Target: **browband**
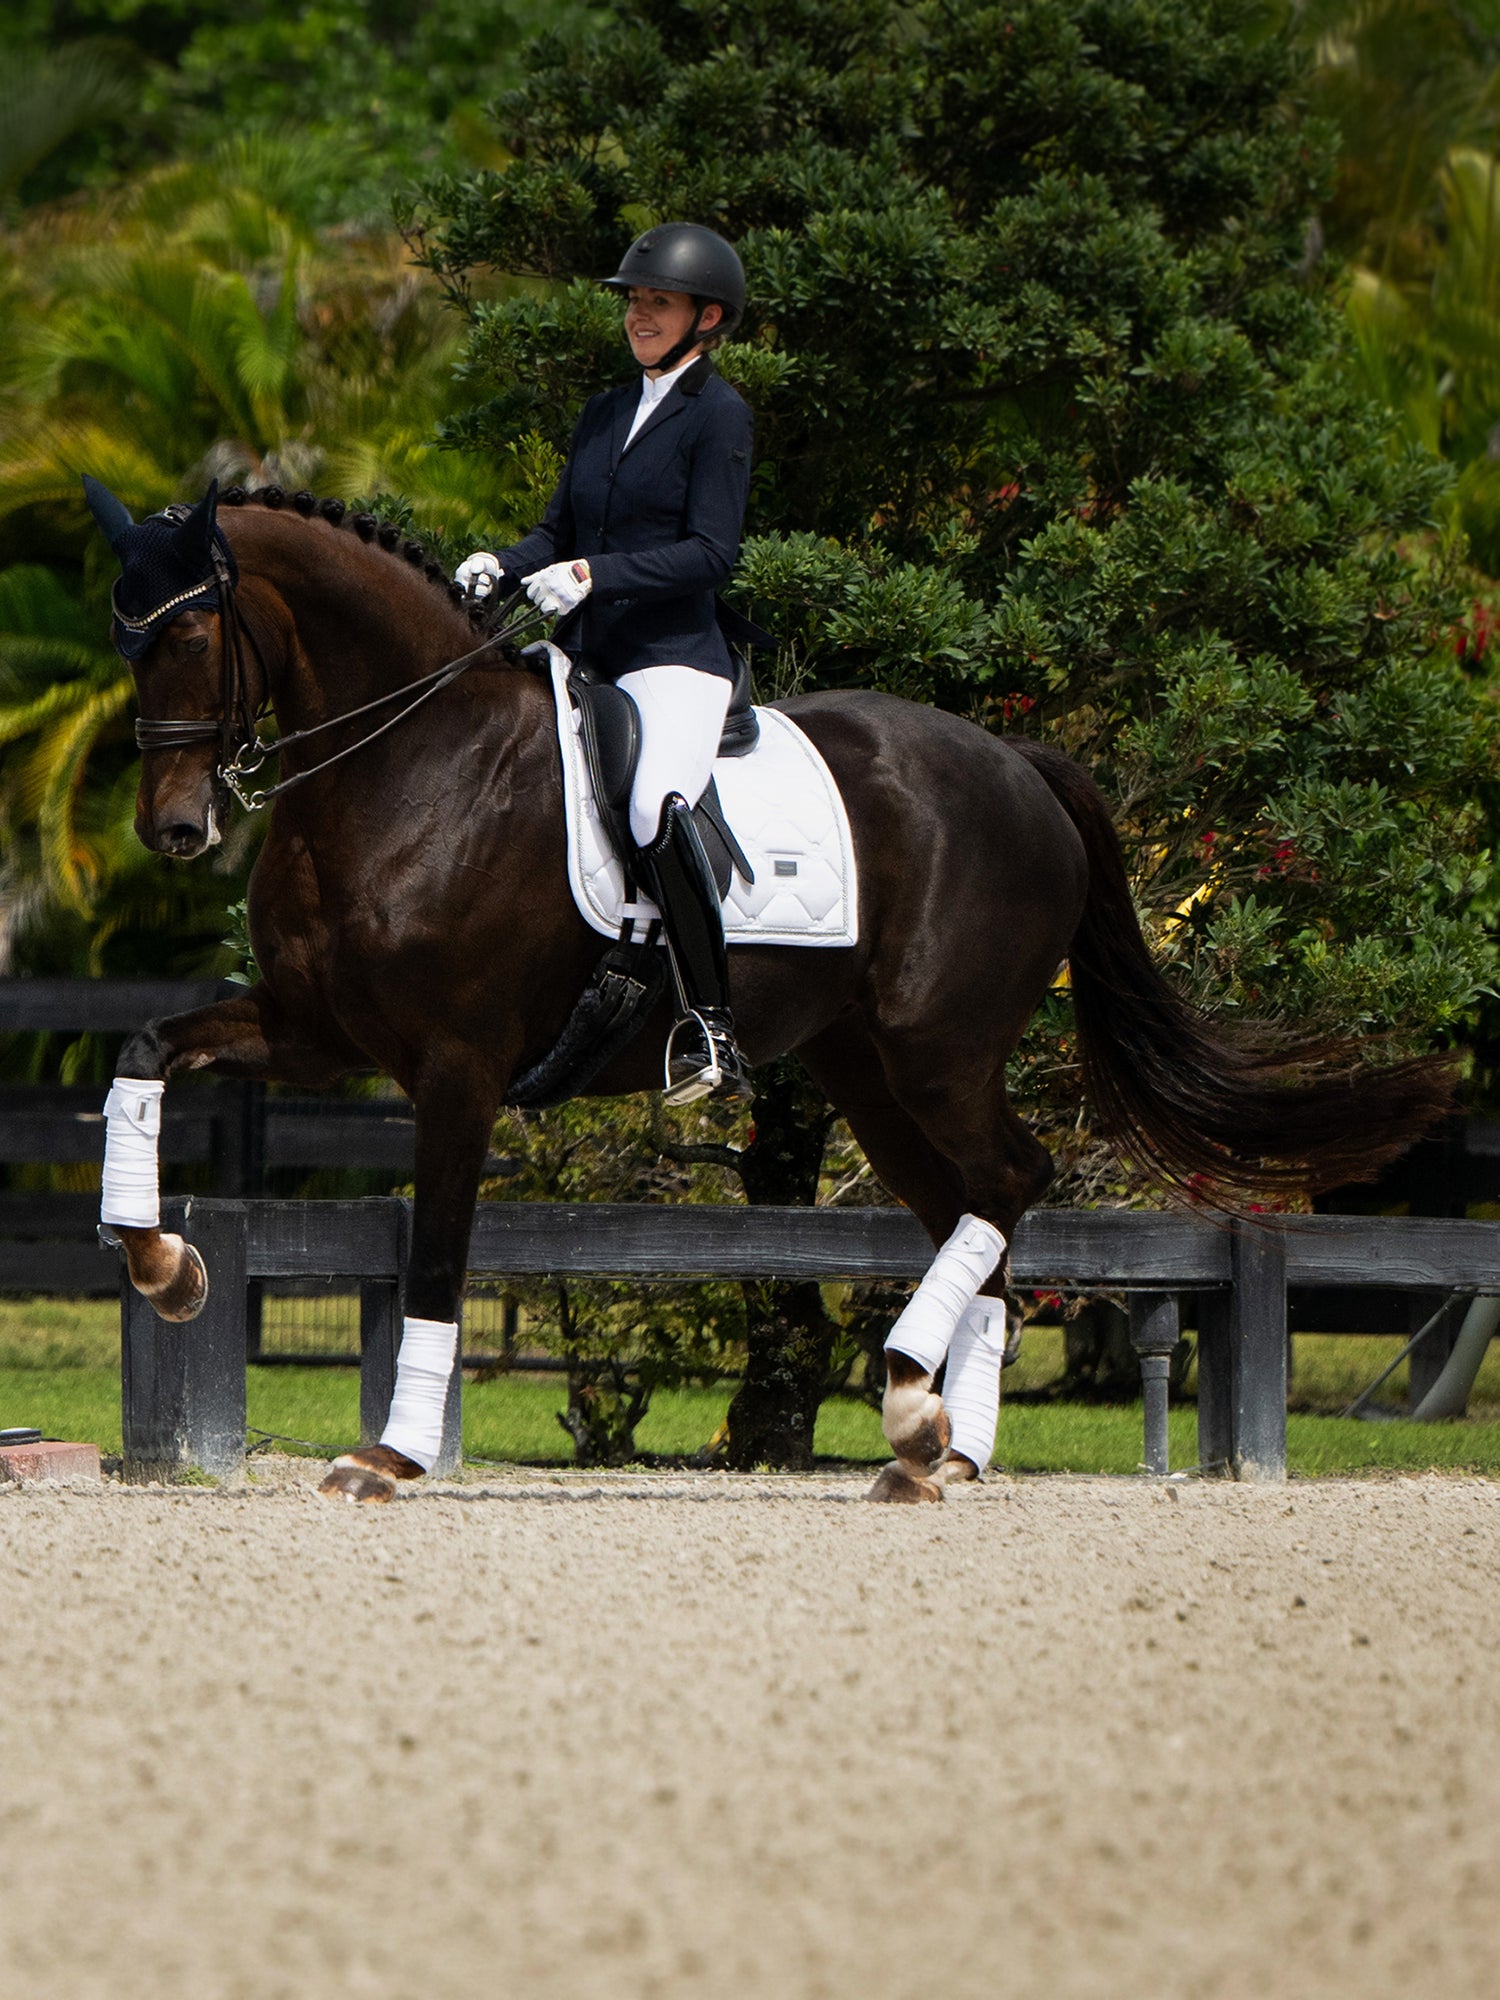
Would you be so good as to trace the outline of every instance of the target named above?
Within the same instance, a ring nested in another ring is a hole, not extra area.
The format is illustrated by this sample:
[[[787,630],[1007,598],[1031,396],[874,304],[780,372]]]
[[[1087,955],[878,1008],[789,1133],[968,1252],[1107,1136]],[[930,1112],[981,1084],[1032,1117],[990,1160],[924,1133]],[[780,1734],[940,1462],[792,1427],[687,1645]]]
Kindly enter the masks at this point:
[[[141,618],[132,618],[120,612],[116,599],[120,579],[116,579],[111,588],[112,615],[115,621],[127,630],[139,633],[147,632],[159,620],[171,611],[193,602],[218,588],[220,580],[216,573],[165,601]]]

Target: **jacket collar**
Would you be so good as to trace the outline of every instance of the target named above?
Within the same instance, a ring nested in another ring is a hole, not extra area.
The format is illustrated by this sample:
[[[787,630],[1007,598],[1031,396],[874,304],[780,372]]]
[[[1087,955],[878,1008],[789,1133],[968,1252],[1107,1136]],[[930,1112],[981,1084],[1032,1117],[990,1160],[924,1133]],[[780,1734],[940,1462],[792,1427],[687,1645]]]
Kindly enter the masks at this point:
[[[623,396],[615,423],[616,461],[637,448],[644,439],[661,425],[683,412],[683,397],[698,397],[715,372],[711,354],[704,354],[683,371],[628,444],[623,443],[637,408],[638,396]]]

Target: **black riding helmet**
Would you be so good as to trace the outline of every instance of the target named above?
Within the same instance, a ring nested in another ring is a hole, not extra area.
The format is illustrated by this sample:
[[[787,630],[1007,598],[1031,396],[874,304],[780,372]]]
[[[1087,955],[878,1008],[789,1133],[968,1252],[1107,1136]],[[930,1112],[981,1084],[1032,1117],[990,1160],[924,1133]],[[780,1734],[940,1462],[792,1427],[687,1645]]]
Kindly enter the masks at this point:
[[[702,308],[712,301],[723,307],[723,319],[712,331],[718,337],[732,334],[746,306],[746,281],[743,265],[733,246],[711,229],[691,223],[662,224],[644,233],[626,250],[616,275],[602,281],[604,287],[624,293],[633,287],[648,287],[690,295],[698,309],[688,334],[656,366],[669,369],[697,342]]]

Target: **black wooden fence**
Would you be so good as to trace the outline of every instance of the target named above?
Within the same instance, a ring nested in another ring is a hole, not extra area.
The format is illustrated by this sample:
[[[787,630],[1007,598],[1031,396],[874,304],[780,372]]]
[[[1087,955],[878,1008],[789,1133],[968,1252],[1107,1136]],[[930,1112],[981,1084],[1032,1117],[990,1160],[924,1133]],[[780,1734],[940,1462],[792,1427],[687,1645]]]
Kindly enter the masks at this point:
[[[1012,1249],[1012,1280],[1021,1287],[1126,1292],[1145,1384],[1146,1469],[1166,1473],[1167,1362],[1190,1301],[1198,1342],[1198,1460],[1201,1468],[1259,1482],[1285,1478],[1288,1290],[1379,1286],[1412,1296],[1500,1293],[1500,1224],[1445,1219],[1334,1217],[1258,1218],[1231,1224],[1139,1212],[1037,1210],[1024,1219]],[[213,1285],[205,1314],[186,1326],[167,1326],[127,1285],[122,1288],[122,1390],[127,1476],[148,1479],[191,1465],[222,1478],[239,1469],[245,1450],[246,1295],[256,1279],[356,1280],[361,1294],[361,1437],[378,1438],[393,1390],[410,1207],[396,1198],[351,1202],[241,1202],[197,1198],[164,1205],[164,1222],[197,1243]],[[917,1221],[904,1210],[487,1203],[477,1211],[469,1262],[474,1277],[916,1279],[926,1270],[932,1251]],[[439,1472],[458,1465],[461,1374],[454,1368]]]
[[[257,1197],[277,1171],[356,1170],[384,1174],[388,1185],[411,1180],[414,1170],[415,1126],[410,1104],[403,1098],[358,1099],[270,1092],[260,1083],[191,1076],[174,1080],[164,1098],[160,1156],[168,1189],[178,1168],[194,1173],[187,1186],[208,1184],[218,1196]],[[116,1287],[113,1270],[95,1251],[98,1195],[0,1189],[0,1292],[110,1296]],[[226,981],[0,979],[0,1034],[54,1033],[119,1037],[158,1017],[190,1011],[241,990]],[[105,1084],[0,1082],[0,1168],[102,1163]],[[489,1172],[503,1172],[509,1162],[491,1158]]]
[[[1500,1120],[1467,1119],[1412,1150],[1374,1196],[1411,1205],[1413,1219],[1329,1215],[1227,1228],[1176,1217],[1042,1211],[1026,1219],[1015,1250],[1016,1283],[1068,1291],[1127,1290],[1145,1387],[1148,1466],[1164,1469],[1167,1359],[1188,1298],[1199,1341],[1199,1460],[1275,1478],[1283,1467],[1287,1331],[1415,1332],[1452,1291],[1500,1292],[1497,1226],[1458,1220],[1469,1202],[1500,1197]],[[224,1271],[209,1312],[187,1335],[164,1327],[131,1295],[126,1308],[126,1452],[133,1465],[193,1463],[214,1471],[238,1464],[243,1448],[244,1356],[254,1345],[261,1283],[355,1279],[361,1290],[364,1426],[379,1431],[393,1378],[406,1212],[400,1203],[296,1203],[195,1198],[192,1229]],[[475,1237],[475,1275],[918,1277],[927,1262],[925,1239],[905,1212],[497,1206],[482,1210]],[[276,1169],[357,1168],[408,1180],[414,1167],[414,1121],[404,1099],[293,1098],[253,1084],[194,1077],[174,1082],[164,1101],[163,1178],[185,1168],[223,1197],[259,1197]],[[118,1282],[113,1262],[94,1245],[97,1195],[0,1190],[0,1291],[110,1294]],[[152,1018],[208,1004],[237,990],[219,982],[0,979],[0,1033],[124,1034]],[[0,1083],[0,1167],[102,1161],[104,1088]],[[1444,1366],[1452,1326],[1434,1328],[1410,1358],[1414,1404]],[[449,1456],[456,1450],[457,1382]]]

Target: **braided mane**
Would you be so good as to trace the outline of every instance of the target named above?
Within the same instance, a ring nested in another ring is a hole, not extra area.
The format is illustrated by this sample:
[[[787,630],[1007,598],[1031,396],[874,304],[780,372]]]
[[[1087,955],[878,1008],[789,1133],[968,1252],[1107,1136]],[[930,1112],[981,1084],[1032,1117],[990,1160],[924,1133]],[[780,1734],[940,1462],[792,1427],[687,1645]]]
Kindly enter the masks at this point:
[[[423,542],[407,536],[399,525],[364,512],[349,513],[346,501],[336,498],[320,498],[305,489],[290,494],[274,483],[251,491],[236,485],[219,494],[219,506],[259,505],[274,511],[288,507],[305,518],[320,518],[336,528],[347,528],[366,544],[377,547],[417,569],[478,627],[486,622],[492,608],[485,602],[469,602],[460,586],[449,579],[442,565],[431,559]]]

